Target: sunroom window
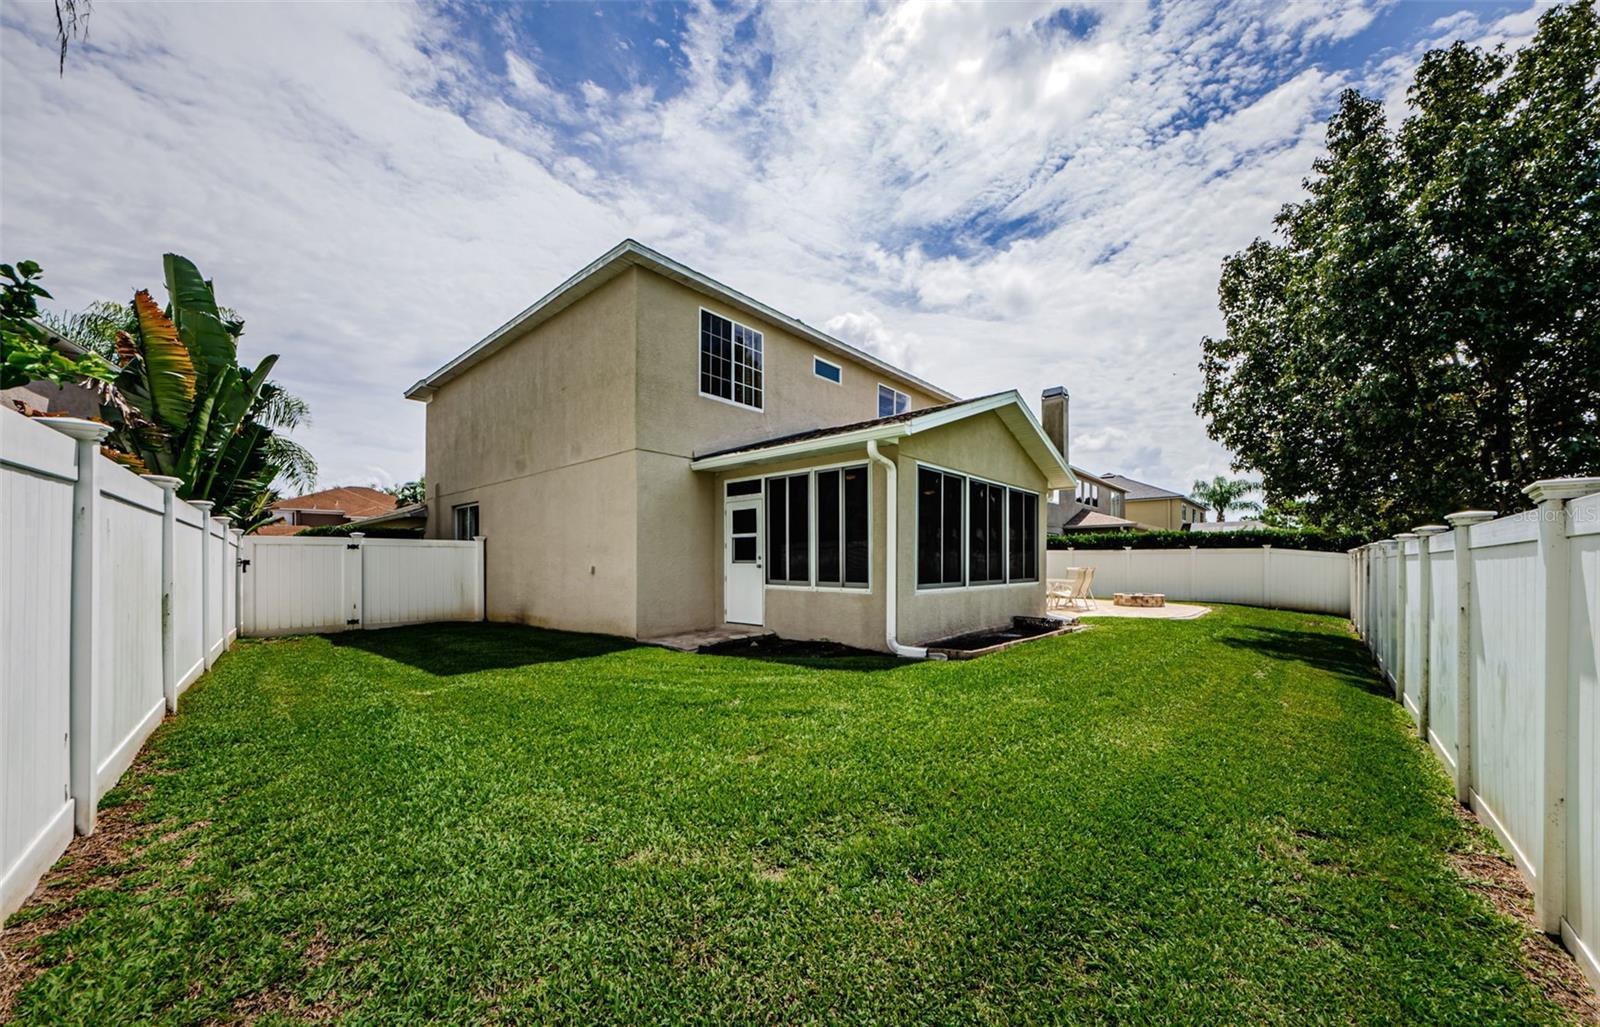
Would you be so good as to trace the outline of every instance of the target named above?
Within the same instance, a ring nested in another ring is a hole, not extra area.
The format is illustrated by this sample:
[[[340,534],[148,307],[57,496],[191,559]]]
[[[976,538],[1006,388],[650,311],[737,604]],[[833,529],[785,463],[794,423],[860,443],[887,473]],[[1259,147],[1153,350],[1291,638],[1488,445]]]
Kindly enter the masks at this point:
[[[986,584],[1004,582],[1006,578],[1006,567],[1004,551],[1006,487],[975,480],[969,480],[968,522],[969,584]]]
[[[1038,496],[1034,493],[1012,489],[1008,490],[1009,524],[1007,536],[1009,580],[1013,582],[1034,581],[1038,579]]]
[[[767,582],[771,584],[810,584],[809,549],[809,473],[766,479],[767,548]]]
[[[869,583],[869,556],[868,469],[865,465],[847,468],[820,470],[815,473],[817,550],[816,557],[816,584],[820,587],[867,587]]]
[[[700,311],[700,390],[702,394],[754,409],[762,409],[764,392],[763,369],[763,338],[760,332],[705,310]]]
[[[917,584],[922,587],[954,586],[962,584],[963,497],[965,482],[963,477],[927,468],[918,468],[917,544]]]

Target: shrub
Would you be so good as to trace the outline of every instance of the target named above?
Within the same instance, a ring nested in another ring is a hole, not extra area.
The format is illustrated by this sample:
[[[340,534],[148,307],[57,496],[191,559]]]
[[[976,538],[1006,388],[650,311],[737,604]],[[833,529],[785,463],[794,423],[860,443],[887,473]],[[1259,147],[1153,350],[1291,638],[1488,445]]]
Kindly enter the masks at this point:
[[[379,539],[416,539],[422,537],[421,532],[414,530],[378,527],[363,529],[361,525],[356,523],[308,527],[295,534],[300,537],[346,537],[355,532],[362,532],[366,538]]]
[[[1306,530],[1259,529],[1225,532],[1158,531],[1144,532],[1086,532],[1049,536],[1048,549],[1108,550],[1129,547],[1137,549],[1231,548],[1252,548],[1269,545],[1276,548],[1328,552],[1344,552],[1371,540],[1352,534],[1338,534]]]

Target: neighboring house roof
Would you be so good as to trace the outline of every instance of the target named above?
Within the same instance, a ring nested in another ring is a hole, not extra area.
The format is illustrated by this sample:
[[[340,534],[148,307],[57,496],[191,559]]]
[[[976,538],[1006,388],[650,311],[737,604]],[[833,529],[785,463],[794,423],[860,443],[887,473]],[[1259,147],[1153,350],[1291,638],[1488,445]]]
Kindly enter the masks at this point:
[[[381,526],[404,526],[414,522],[426,522],[428,509],[426,503],[421,502],[395,508],[387,512],[371,516],[352,519],[346,526],[376,527]]]
[[[1093,474],[1073,465],[1071,469],[1076,477],[1120,491],[1125,491],[1124,487],[1101,476]]]
[[[783,435],[697,456],[690,465],[693,470],[718,470],[781,459],[813,455],[864,445],[868,440],[886,442],[994,411],[1045,474],[1048,489],[1075,488],[1077,480],[1018,393],[1014,390],[888,416]]]
[[[323,490],[301,496],[278,500],[268,507],[273,510],[299,510],[323,512],[339,512],[352,519],[372,516],[393,511],[396,507],[396,497],[377,489],[359,486],[347,486]]]
[[[1189,496],[1157,486],[1142,482],[1117,474],[1107,474],[1099,476],[1103,480],[1124,491],[1126,499],[1132,501],[1158,499],[1181,499],[1194,505],[1204,507],[1201,503]]]
[[[912,385],[940,399],[955,400],[956,396],[841,340],[801,322],[630,239],[626,239],[500,327],[406,391],[406,398],[427,399],[436,389],[590,293],[632,266],[643,267],[694,290],[715,298],[729,306],[765,320],[817,346],[865,364],[889,376]]]
[[[1139,527],[1138,523],[1129,520],[1081,508],[1071,517],[1062,522],[1061,531],[1117,530],[1134,530]]]
[[[250,534],[273,536],[285,536],[294,535],[306,528],[302,525],[293,525],[281,523],[269,523],[258,526]]]

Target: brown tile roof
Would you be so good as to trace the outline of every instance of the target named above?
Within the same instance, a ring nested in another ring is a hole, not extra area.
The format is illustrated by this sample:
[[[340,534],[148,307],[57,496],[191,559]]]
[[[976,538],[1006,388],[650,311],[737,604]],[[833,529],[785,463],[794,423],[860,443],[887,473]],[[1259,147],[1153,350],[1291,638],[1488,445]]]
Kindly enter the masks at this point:
[[[306,526],[278,523],[268,523],[253,530],[252,534],[275,536],[284,536],[293,535],[302,530]]]
[[[1061,524],[1063,531],[1105,530],[1132,529],[1137,527],[1136,523],[1125,519],[1091,510],[1080,510]]]
[[[392,511],[398,506],[395,497],[375,488],[356,486],[348,486],[328,489],[301,496],[277,501],[269,507],[275,510],[295,509],[340,510],[349,518],[374,516]]]

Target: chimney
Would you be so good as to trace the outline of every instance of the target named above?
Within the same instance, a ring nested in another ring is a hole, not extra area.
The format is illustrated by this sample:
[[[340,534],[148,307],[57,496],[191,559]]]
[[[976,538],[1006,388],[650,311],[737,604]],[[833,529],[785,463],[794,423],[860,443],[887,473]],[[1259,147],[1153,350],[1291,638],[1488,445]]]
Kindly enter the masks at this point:
[[[1065,387],[1055,386],[1044,390],[1041,399],[1041,415],[1042,425],[1047,436],[1064,459],[1070,462],[1068,447],[1068,427],[1069,423],[1068,410],[1069,396]]]

